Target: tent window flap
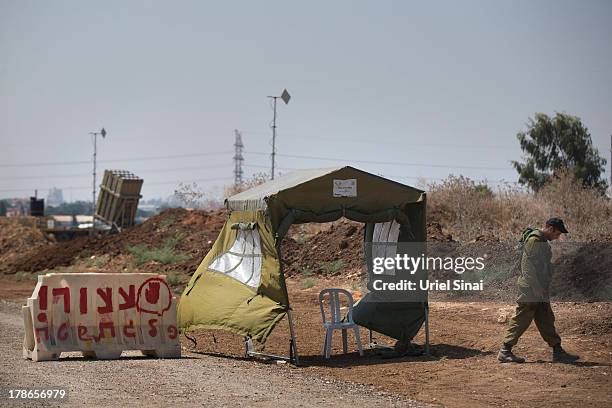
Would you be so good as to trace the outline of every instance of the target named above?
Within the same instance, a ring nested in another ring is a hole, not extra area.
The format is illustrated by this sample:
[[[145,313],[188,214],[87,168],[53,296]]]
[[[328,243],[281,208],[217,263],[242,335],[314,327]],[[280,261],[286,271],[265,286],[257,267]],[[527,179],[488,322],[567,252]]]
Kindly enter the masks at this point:
[[[261,279],[262,256],[260,240],[260,236],[256,227],[252,229],[238,229],[235,242],[228,250],[217,258],[209,265],[208,269],[212,271],[225,274],[253,288],[259,287]]]
[[[399,236],[400,226],[395,220],[390,222],[376,223],[374,227],[374,231],[372,241],[372,254],[373,258],[395,258],[397,251],[397,244]],[[391,275],[395,275],[395,268],[386,270],[385,274]]]

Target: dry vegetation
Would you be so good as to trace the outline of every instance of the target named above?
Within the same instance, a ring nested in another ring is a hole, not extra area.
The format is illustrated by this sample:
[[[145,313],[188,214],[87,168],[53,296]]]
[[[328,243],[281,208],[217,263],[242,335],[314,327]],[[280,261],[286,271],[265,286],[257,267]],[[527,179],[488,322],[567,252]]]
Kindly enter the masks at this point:
[[[445,232],[451,234],[455,240],[470,241],[482,236],[493,236],[502,241],[515,241],[522,230],[528,226],[540,226],[550,217],[555,216],[563,218],[570,231],[571,240],[584,242],[599,241],[609,241],[612,236],[612,201],[601,195],[597,190],[585,187],[569,173],[563,171],[538,193],[532,194],[521,189],[507,185],[494,192],[484,185],[478,185],[468,178],[451,176],[443,182],[432,184],[428,187],[428,220],[437,222],[444,226]]]

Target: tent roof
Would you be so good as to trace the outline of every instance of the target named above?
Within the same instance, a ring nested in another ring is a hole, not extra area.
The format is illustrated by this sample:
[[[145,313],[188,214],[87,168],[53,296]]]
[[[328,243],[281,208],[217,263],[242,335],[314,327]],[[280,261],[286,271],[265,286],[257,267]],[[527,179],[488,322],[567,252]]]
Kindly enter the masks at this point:
[[[357,178],[361,180],[358,189],[360,193],[370,191],[370,199],[386,202],[393,201],[393,205],[397,205],[399,200],[404,203],[418,201],[424,191],[348,166],[339,167],[299,170],[262,184],[237,194],[226,199],[226,204],[229,210],[251,210],[268,208],[268,200],[272,197],[282,201],[287,207],[309,209],[319,212],[321,206],[331,198],[331,183],[333,179]],[[379,196],[382,191],[387,197]],[[377,186],[375,191],[371,191],[373,186]],[[347,200],[341,204],[348,204]],[[355,199],[349,199],[352,203]]]
[[[260,200],[275,194],[279,192],[299,185],[309,181],[329,174],[342,168],[343,167],[335,167],[331,168],[303,169],[287,174],[254,187],[234,195],[226,199],[230,202],[249,200]]]

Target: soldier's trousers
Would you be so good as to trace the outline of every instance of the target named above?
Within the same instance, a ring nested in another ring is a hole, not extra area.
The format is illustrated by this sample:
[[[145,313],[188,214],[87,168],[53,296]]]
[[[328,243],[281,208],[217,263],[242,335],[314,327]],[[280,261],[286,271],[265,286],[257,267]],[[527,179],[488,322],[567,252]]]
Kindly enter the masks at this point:
[[[503,341],[503,345],[513,346],[517,343],[520,337],[527,329],[530,325],[532,321],[535,321],[536,326],[542,337],[551,348],[561,343],[561,338],[557,333],[554,325],[555,317],[549,302],[535,302],[533,303],[518,303],[516,310],[515,316],[510,320],[510,324],[506,335]]]

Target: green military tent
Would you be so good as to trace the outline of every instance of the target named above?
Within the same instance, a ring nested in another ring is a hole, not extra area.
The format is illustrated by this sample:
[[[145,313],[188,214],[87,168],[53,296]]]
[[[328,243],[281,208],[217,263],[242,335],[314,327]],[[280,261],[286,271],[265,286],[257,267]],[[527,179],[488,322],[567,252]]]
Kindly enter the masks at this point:
[[[223,329],[263,343],[280,320],[288,315],[292,341],[290,351],[297,358],[297,352],[291,319],[289,299],[283,273],[280,245],[291,224],[314,222],[331,222],[342,217],[364,223],[366,227],[364,241],[372,241],[376,234],[390,236],[395,229],[395,241],[413,241],[422,242],[426,241],[425,192],[349,166],[339,168],[315,169],[298,171],[257,186],[226,199],[227,219],[216,241],[193,275],[180,300],[178,311],[179,326],[183,329]],[[357,304],[355,316],[361,316],[365,326],[398,339],[413,336],[421,326],[426,312],[427,303],[421,303],[401,310],[410,316],[398,316],[398,304],[388,309],[368,305],[361,314]]]

